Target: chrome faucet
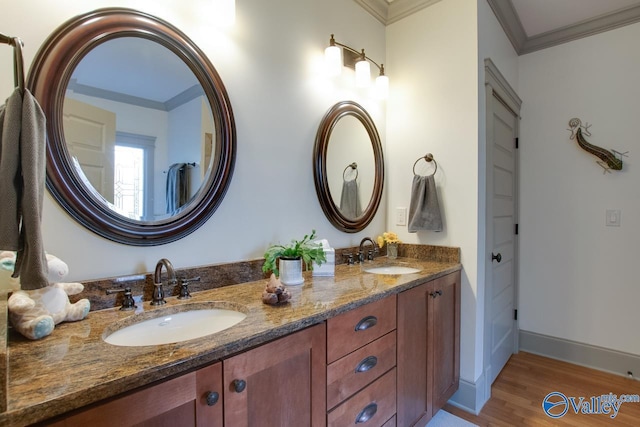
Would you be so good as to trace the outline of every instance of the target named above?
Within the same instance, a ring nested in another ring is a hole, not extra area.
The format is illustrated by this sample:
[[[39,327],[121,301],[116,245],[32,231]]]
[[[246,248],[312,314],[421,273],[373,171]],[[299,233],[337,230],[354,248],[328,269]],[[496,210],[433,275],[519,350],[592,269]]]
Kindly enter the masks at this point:
[[[164,292],[162,286],[162,277],[161,279],[162,267],[164,266],[167,272],[168,281],[167,284],[170,285],[176,285],[177,281],[174,269],[171,263],[168,259],[164,258],[160,259],[156,265],[154,277],[154,290],[151,305],[161,305],[166,304],[164,297]]]
[[[360,263],[363,263],[365,259],[365,255],[364,248],[365,243],[370,242],[373,247],[373,248],[368,251],[366,259],[370,261],[374,259],[374,254],[378,252],[378,250],[375,242],[369,237],[364,237],[360,243],[359,247],[358,258]]]

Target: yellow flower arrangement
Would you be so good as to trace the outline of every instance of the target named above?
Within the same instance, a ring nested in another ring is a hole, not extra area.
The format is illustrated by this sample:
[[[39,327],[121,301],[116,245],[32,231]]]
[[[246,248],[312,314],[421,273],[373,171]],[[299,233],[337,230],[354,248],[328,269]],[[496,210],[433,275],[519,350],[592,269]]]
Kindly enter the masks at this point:
[[[403,243],[399,239],[396,233],[390,232],[384,232],[382,235],[377,237],[377,242],[380,248],[382,248],[383,247],[385,243],[390,244],[396,244]]]

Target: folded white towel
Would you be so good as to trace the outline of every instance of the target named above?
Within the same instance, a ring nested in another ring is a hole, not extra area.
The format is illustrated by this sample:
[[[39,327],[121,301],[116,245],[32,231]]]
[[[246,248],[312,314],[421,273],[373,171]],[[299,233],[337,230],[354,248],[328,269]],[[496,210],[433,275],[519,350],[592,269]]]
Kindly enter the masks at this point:
[[[423,230],[438,231],[442,231],[443,227],[440,209],[437,194],[434,175],[424,176],[414,175],[412,186],[411,198],[409,212],[409,219],[408,232],[413,233]]]

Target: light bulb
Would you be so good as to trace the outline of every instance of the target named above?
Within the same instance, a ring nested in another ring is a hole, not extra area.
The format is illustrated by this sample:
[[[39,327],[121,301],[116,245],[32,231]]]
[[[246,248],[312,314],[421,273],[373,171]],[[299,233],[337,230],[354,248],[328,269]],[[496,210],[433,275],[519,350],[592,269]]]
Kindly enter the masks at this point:
[[[361,60],[355,63],[355,74],[356,86],[361,88],[369,86],[371,82],[370,65],[368,61],[364,60]]]
[[[337,46],[333,45],[325,48],[325,67],[327,75],[332,77],[340,75],[342,70],[342,66],[341,49]]]
[[[389,91],[389,78],[385,75],[381,75],[376,78],[375,86],[376,92],[377,97],[381,99],[387,99]]]

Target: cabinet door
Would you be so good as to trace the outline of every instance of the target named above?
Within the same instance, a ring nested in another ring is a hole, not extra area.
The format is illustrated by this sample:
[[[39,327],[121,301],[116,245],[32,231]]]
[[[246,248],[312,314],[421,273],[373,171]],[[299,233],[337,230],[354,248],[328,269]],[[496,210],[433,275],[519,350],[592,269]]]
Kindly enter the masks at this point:
[[[460,273],[445,276],[435,280],[432,284],[436,297],[432,299],[432,324],[430,329],[432,337],[433,383],[433,411],[437,412],[457,390],[459,382],[459,367],[460,361],[459,357],[460,329]]]
[[[132,426],[143,427],[205,426],[209,427],[222,426],[222,400],[211,406],[207,405],[207,394],[216,391],[221,394],[221,364],[217,363],[202,369],[114,399],[80,411],[47,425],[60,427],[83,426],[97,427],[102,426],[109,427],[115,425],[122,427]],[[208,403],[213,403],[211,398]]]
[[[431,298],[428,294],[432,288],[427,283],[403,292],[398,295],[397,350],[397,426],[425,425],[432,416],[432,394],[427,381],[428,357],[428,321],[429,305]]]
[[[240,427],[247,426],[275,427],[286,426],[324,426],[326,422],[326,328],[324,323],[292,334],[232,357],[223,362],[224,395],[224,417],[226,426]]]
[[[424,425],[442,407],[458,388],[459,378],[460,291],[460,273],[456,272],[398,294],[398,327],[397,370],[398,374],[397,393],[398,398],[397,411],[397,421],[399,426]]]

